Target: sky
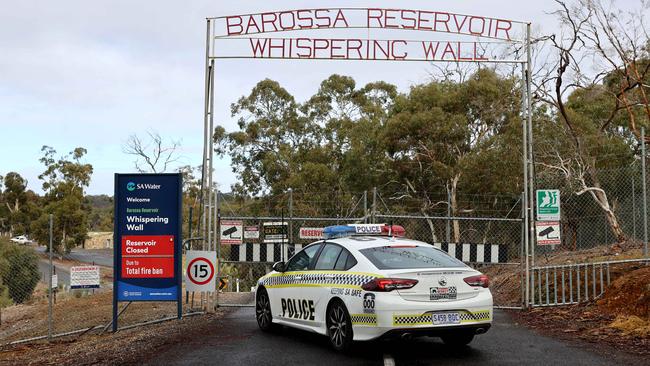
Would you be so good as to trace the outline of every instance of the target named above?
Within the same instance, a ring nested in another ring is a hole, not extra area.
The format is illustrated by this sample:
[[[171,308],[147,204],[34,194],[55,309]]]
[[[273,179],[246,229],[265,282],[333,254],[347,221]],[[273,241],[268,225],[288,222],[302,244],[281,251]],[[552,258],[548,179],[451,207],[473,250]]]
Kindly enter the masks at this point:
[[[123,145],[131,134],[144,136],[147,131],[156,131],[167,140],[179,140],[181,144],[179,164],[195,166],[201,164],[203,129],[205,35],[205,18],[209,17],[302,8],[333,7],[395,7],[395,1],[303,1],[299,0],[249,1],[125,1],[121,0],[69,1],[0,0],[2,4],[0,15],[0,176],[15,170],[28,180],[28,188],[41,193],[41,183],[37,176],[45,170],[39,161],[42,145],[53,146],[61,156],[79,146],[89,150],[84,160],[94,166],[94,172],[87,194],[113,194],[113,173],[134,172],[133,157],[123,153]],[[275,79],[301,102],[316,92],[321,81],[334,73],[352,76],[360,86],[375,80],[383,80],[397,85],[400,91],[407,91],[410,86],[428,81],[433,66],[429,63],[251,60],[217,60],[215,67],[215,122],[230,131],[236,128],[236,120],[230,114],[230,105],[240,97],[248,94],[257,82],[266,78]],[[425,1],[399,1],[399,8],[454,12],[532,22],[537,33],[554,29],[557,21],[548,13],[556,8],[553,0],[527,1],[483,0]],[[215,178],[224,192],[238,179],[227,158],[215,160]],[[438,36],[434,34],[431,39],[450,39],[450,35]]]

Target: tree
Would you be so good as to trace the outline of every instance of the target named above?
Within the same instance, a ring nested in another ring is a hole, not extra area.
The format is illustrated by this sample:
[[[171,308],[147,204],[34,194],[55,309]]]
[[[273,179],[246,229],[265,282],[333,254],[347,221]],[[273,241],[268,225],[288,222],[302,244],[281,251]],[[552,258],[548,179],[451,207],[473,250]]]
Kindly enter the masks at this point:
[[[381,171],[386,171],[385,154],[379,136],[396,91],[394,86],[381,82],[371,83],[359,89],[352,78],[339,75],[332,75],[321,83],[318,92],[304,103],[298,103],[293,96],[278,83],[267,79],[258,83],[249,95],[241,98],[232,105],[233,116],[238,118],[238,130],[228,133],[220,126],[215,129],[214,138],[217,154],[231,156],[233,172],[239,174],[240,182],[233,187],[238,196],[265,194],[278,196],[292,189],[295,196],[309,191],[309,200],[297,200],[305,203],[293,208],[305,214],[316,214],[347,215],[354,202],[359,200],[361,191],[368,190],[385,179]],[[312,202],[324,202],[335,203],[327,207],[316,207]],[[360,195],[341,193],[355,191]]]
[[[1,194],[0,202],[3,206],[0,213],[5,212],[3,216],[10,236],[12,236],[17,233],[22,234],[29,234],[29,227],[31,221],[39,216],[39,197],[32,191],[27,189],[27,181],[19,174],[15,172],[8,172],[4,178],[3,182],[5,187]]]
[[[47,243],[49,239],[49,214],[54,214],[54,248],[56,252],[68,251],[72,248],[83,244],[87,236],[88,228],[88,217],[90,209],[85,198],[84,188],[89,185],[93,169],[92,165],[82,162],[82,158],[88,152],[83,148],[77,148],[68,154],[55,159],[56,151],[52,148],[45,145],[42,149],[44,155],[40,160],[47,168],[39,177],[43,182],[43,188],[45,192],[43,213],[32,225],[33,235],[40,243]]]
[[[384,141],[399,180],[398,197],[418,196],[423,201],[420,210],[423,215],[428,215],[430,210],[446,202],[446,197],[441,200],[439,193],[447,191],[453,216],[458,216],[461,209],[458,199],[458,193],[462,186],[472,187],[474,182],[480,182],[480,192],[486,195],[485,185],[490,184],[495,187],[513,185],[504,182],[516,182],[520,164],[512,164],[498,174],[494,174],[494,166],[504,161],[512,163],[517,161],[517,154],[502,154],[505,146],[501,141],[502,135],[517,130],[521,124],[519,115],[521,102],[516,80],[499,77],[493,70],[481,69],[462,83],[450,81],[434,82],[413,87],[408,94],[399,97],[384,132]],[[455,221],[452,240],[459,243],[460,237],[459,222]],[[475,161],[482,161],[485,167],[479,171],[476,166]],[[437,239],[431,223],[433,240]],[[478,173],[485,173],[482,177]]]
[[[598,171],[608,167],[618,167],[632,162],[634,135],[639,136],[639,125],[647,125],[650,109],[643,85],[650,66],[645,48],[647,37],[643,20],[643,12],[625,19],[609,5],[593,0],[581,0],[571,7],[561,1],[556,1],[560,8],[556,13],[563,26],[561,35],[552,35],[545,37],[558,57],[549,65],[543,65],[544,72],[536,81],[536,99],[552,108],[559,123],[549,125],[549,129],[555,129],[555,139],[550,141],[544,139],[538,148],[539,152],[538,167],[562,176],[570,192],[578,196],[588,194],[603,212],[610,228],[617,241],[624,241],[626,237]],[[588,59],[603,70],[592,75],[581,67]],[[629,118],[621,118],[620,111],[627,111]],[[647,111],[642,121],[641,109]]]
[[[140,137],[134,134],[129,137],[122,147],[124,153],[135,156],[134,166],[137,171],[141,173],[161,173],[166,172],[173,163],[178,162],[179,158],[178,151],[181,145],[180,141],[172,140],[167,144],[157,131],[147,131],[147,139],[143,141]]]

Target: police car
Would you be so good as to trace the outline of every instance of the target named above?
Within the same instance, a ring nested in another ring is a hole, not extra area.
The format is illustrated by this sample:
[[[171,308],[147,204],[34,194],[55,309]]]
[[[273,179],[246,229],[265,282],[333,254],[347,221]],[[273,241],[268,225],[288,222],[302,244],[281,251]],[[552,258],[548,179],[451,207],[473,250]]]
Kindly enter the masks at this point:
[[[485,333],[492,325],[493,303],[488,277],[429,244],[404,238],[404,228],[394,225],[365,224],[327,227],[324,231],[325,239],[309,245],[286,261],[273,264],[273,271],[259,279],[256,290],[256,319],[261,330],[269,331],[282,325],[327,335],[333,347],[340,351],[348,349],[353,341],[373,340],[381,337],[398,336],[404,338],[421,335],[440,337],[447,345],[460,346],[469,344],[477,334]]]

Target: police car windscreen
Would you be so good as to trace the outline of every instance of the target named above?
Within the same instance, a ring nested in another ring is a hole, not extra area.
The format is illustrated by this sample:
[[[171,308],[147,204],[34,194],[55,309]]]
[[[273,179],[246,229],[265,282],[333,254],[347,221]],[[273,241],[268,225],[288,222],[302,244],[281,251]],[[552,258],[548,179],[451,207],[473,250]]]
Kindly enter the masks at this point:
[[[359,250],[366,257],[380,270],[401,269],[435,268],[458,267],[466,267],[462,262],[432,247],[416,246],[388,246],[384,247],[378,247]]]

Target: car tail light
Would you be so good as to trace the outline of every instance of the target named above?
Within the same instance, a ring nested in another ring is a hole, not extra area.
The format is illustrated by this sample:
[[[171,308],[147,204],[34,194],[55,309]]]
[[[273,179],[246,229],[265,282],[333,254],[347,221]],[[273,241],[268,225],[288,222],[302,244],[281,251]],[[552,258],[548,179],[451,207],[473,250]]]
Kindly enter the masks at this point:
[[[418,280],[409,279],[393,278],[377,278],[362,285],[362,289],[369,291],[384,292],[388,292],[392,291],[396,289],[408,289],[414,287],[418,282]]]
[[[464,277],[464,282],[473,287],[479,287],[488,288],[489,286],[489,279],[487,275],[482,274],[480,275],[473,276],[465,278]]]

